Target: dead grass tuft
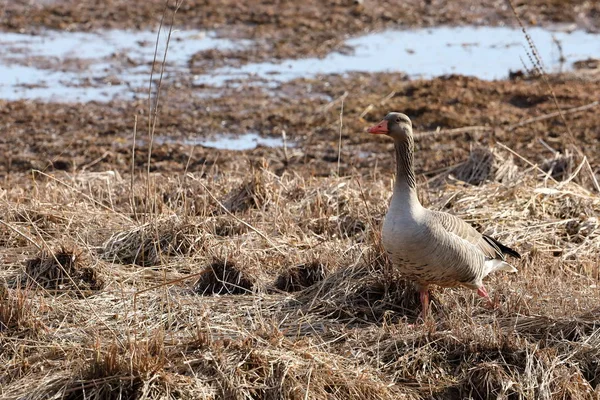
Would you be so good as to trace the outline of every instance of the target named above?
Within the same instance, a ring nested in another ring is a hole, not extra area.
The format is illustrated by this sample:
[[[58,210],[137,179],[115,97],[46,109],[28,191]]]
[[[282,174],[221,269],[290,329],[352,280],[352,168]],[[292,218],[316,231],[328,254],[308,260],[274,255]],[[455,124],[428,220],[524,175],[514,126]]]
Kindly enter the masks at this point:
[[[227,215],[215,217],[213,228],[211,231],[214,235],[222,237],[226,237],[240,235],[244,234],[248,232],[248,227],[244,225],[239,221],[234,219]]]
[[[450,173],[457,179],[464,182],[475,185],[480,185],[489,180],[500,182],[509,182],[515,180],[518,169],[513,160],[512,156],[496,149],[478,146],[471,150],[469,157],[465,162],[452,169]]]
[[[102,349],[100,342],[96,342],[94,351],[90,358],[85,360],[79,371],[75,372],[75,376],[61,388],[62,392],[68,394],[67,398],[74,399],[131,399],[143,397],[145,392],[152,392],[156,395],[166,391],[162,387],[161,371],[167,363],[163,338],[159,331],[153,338],[147,341],[133,342],[124,347],[119,344],[113,343]]]
[[[102,246],[101,253],[103,258],[108,261],[121,264],[133,264],[141,266],[154,266],[161,265],[167,257],[188,255],[202,247],[202,232],[197,226],[182,222],[175,218],[150,222],[126,231],[116,233],[107,240]]]
[[[304,264],[294,266],[285,271],[278,276],[275,282],[275,287],[283,291],[292,292],[301,290],[311,286],[323,280],[327,276],[329,268],[318,260],[312,260],[314,261]]]
[[[518,391],[514,389],[514,384],[509,373],[505,369],[505,364],[497,362],[484,362],[479,364],[468,372],[463,390],[463,396],[474,399],[479,399],[483,400],[491,397],[498,398],[507,398],[510,396],[518,396]]]
[[[27,290],[17,289],[12,290],[7,288],[5,284],[0,284],[0,335],[6,331],[13,333],[28,330],[35,333],[40,328],[40,324],[36,320],[33,313],[33,303]]]
[[[269,189],[267,180],[265,177],[263,172],[254,170],[251,175],[250,179],[244,182],[239,186],[228,193],[222,203],[228,211],[235,213],[242,212],[251,209],[264,209],[267,203]]]
[[[56,250],[42,250],[33,258],[26,261],[25,266],[25,282],[30,286],[54,290],[66,290],[77,291],[78,295],[86,291],[94,291],[101,290],[104,285],[104,283],[98,272],[94,267],[90,266],[90,259],[84,255],[83,251],[74,247],[63,246]]]
[[[361,255],[357,263],[339,269],[317,284],[300,293],[298,299],[301,303],[306,304],[307,312],[330,316],[350,323],[381,322],[389,315],[393,315],[395,320],[406,318],[415,320],[420,310],[418,296],[412,283],[405,281],[399,276],[386,271],[392,271],[384,258],[373,251]]]
[[[576,162],[576,158],[573,154],[568,151],[564,153],[555,152],[552,158],[548,159],[540,165],[540,168],[550,176],[558,181],[564,180],[569,178],[577,167]]]
[[[502,323],[505,328],[511,328],[520,333],[531,335],[537,339],[554,340],[581,341],[600,330],[600,308],[590,311],[580,316],[573,318],[562,318],[558,319],[545,316],[537,316],[521,317],[515,320],[508,320]]]
[[[194,290],[201,295],[228,294],[246,294],[251,293],[256,282],[256,278],[248,274],[246,270],[237,266],[234,261],[223,259],[215,259],[205,270],[205,271],[195,284]]]
[[[576,243],[581,243],[588,237],[593,234],[599,227],[599,222],[597,217],[593,216],[589,216],[583,213],[576,219],[571,219],[565,226],[565,230],[569,240]]]
[[[333,235],[341,237],[354,237],[364,232],[366,228],[366,226],[364,222],[354,216],[347,214],[344,214],[337,216],[324,217],[311,220],[308,225],[309,229],[318,235]]]

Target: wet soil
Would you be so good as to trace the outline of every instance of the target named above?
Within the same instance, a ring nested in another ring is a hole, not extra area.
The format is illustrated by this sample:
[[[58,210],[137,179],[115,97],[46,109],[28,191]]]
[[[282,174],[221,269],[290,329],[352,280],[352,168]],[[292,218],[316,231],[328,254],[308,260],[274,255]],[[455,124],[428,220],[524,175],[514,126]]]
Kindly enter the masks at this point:
[[[290,81],[273,88],[244,85],[226,88],[215,96],[211,89],[194,86],[193,80],[184,77],[171,85],[163,84],[155,135],[172,139],[153,146],[150,167],[154,171],[168,172],[203,169],[214,164],[221,169],[242,168],[248,163],[269,164],[278,172],[289,170],[308,175],[327,175],[338,172],[338,143],[340,136],[340,109],[343,102],[342,150],[339,173],[371,173],[375,166],[391,172],[390,143],[383,138],[372,138],[363,131],[391,110],[403,111],[412,118],[416,132],[477,126],[483,128],[452,135],[443,134],[418,141],[417,171],[430,174],[465,160],[472,144],[500,141],[538,163],[568,150],[571,143],[584,150],[593,165],[598,165],[600,121],[595,107],[565,116],[566,123],[558,116],[516,126],[523,121],[557,111],[551,95],[552,89],[562,110],[594,103],[600,95],[596,69],[582,73],[531,79],[517,73],[513,80],[489,82],[455,75],[428,80],[409,80],[400,73],[334,75]],[[309,55],[323,55],[333,51],[348,51],[340,46],[349,35],[387,28],[430,26],[443,24],[516,25],[516,19],[507,1],[482,1],[475,4],[465,1],[308,1],[301,2],[261,1],[184,1],[175,13],[166,12],[165,21],[180,27],[215,30],[222,36],[254,39],[255,46],[238,50],[209,50],[197,53],[190,62],[191,71],[200,72],[217,66],[242,64],[254,60],[303,57]],[[134,167],[145,167],[149,150],[148,103],[143,94],[133,101],[117,100],[107,103],[48,103],[32,101],[0,101],[0,178],[37,170],[117,170],[124,174],[131,169],[134,125],[137,129]],[[24,32],[47,28],[66,30],[94,30],[102,28],[156,28],[165,8],[164,1],[133,2],[118,0],[103,4],[90,1],[76,3],[60,0],[45,2],[9,2],[3,7],[2,29]],[[594,2],[556,1],[515,2],[517,13],[526,24],[571,23],[592,31],[598,23],[600,6]],[[286,137],[290,145],[287,149],[262,147],[239,152],[184,145],[175,139],[213,136],[257,131],[262,136]],[[172,1],[167,8],[173,12],[176,7]],[[200,98],[205,89],[208,97]]]
[[[201,99],[185,88],[164,89],[155,135],[172,139],[155,143],[152,150],[151,170],[165,172],[195,171],[214,165],[221,170],[244,168],[248,162],[259,165],[266,163],[279,173],[286,169],[304,175],[329,175],[337,172],[341,106],[343,101],[341,174],[370,174],[375,167],[390,172],[392,168],[391,145],[387,138],[373,137],[365,132],[366,127],[376,122],[391,110],[403,111],[412,118],[417,135],[421,132],[469,127],[462,132],[444,132],[417,140],[417,167],[419,172],[429,174],[465,160],[472,145],[500,142],[520,153],[532,162],[540,164],[559,153],[582,151],[596,168],[599,163],[600,145],[599,119],[596,106],[576,113],[565,110],[591,104],[600,97],[599,81],[571,75],[549,76],[546,81],[540,78],[490,82],[462,76],[450,76],[429,80],[408,80],[400,74],[381,73],[332,76],[298,80],[283,84],[274,90],[255,87],[228,88],[219,98]],[[4,133],[0,139],[0,153],[7,155],[0,163],[0,176],[5,178],[12,173],[26,173],[31,170],[77,170],[100,171],[112,169],[126,174],[131,168],[134,125],[137,129],[135,167],[146,167],[149,145],[147,100],[76,104],[39,103],[28,101],[0,102],[0,128]],[[260,146],[253,150],[230,151],[183,144],[178,138],[210,137],[225,133],[239,134],[254,131],[263,136],[280,137],[285,133],[287,144],[285,149]],[[567,124],[557,115],[548,119],[542,117],[556,112],[556,106],[547,86],[552,88]],[[518,124],[538,116],[542,120]]]
[[[485,129],[432,137],[418,141],[418,172],[431,173],[465,160],[472,144],[500,141],[519,152],[525,152],[533,162],[542,163],[556,152],[566,152],[570,143],[584,148],[591,162],[599,156],[596,108],[566,115],[567,126],[559,116],[516,126],[526,119],[556,112],[552,89],[562,110],[593,103],[600,95],[596,74],[584,73],[532,79],[516,74],[514,80],[490,82],[458,76],[412,81],[398,73],[334,75],[295,80],[272,87],[241,84],[214,95],[214,89],[199,87],[185,77],[163,85],[155,135],[172,139],[153,145],[150,170],[169,172],[198,169],[217,164],[220,169],[241,168],[239,160],[270,165],[277,171],[289,170],[308,175],[327,175],[338,172],[338,157],[342,173],[370,173],[374,165],[391,170],[390,142],[364,134],[364,129],[391,110],[403,111],[413,119],[416,132],[477,126]],[[255,39],[255,47],[233,50],[210,50],[197,53],[190,62],[191,71],[200,72],[208,67],[244,63],[252,60],[327,54],[351,34],[389,27],[424,26],[442,24],[515,24],[515,18],[507,2],[481,2],[468,8],[463,2],[361,2],[347,1],[297,3],[272,1],[235,2],[185,1],[174,16],[176,26],[218,30],[223,35]],[[136,125],[136,153],[134,167],[145,167],[149,149],[148,102],[142,93],[135,101],[115,100],[109,103],[60,104],[31,101],[0,101],[0,152],[5,155],[0,161],[0,177],[37,170],[117,170],[124,173],[131,169],[134,129]],[[135,4],[119,0],[100,6],[93,2],[73,3],[57,1],[40,3],[12,2],[4,7],[3,29],[29,31],[41,28],[88,30],[103,28],[143,28],[156,26],[164,8],[162,0]],[[516,4],[517,13],[528,23],[572,22],[591,29],[597,19],[597,4],[589,2],[578,5],[560,1]],[[289,149],[262,147],[242,152],[219,150],[183,144],[177,138],[207,137],[250,132],[275,137],[287,136]],[[342,152],[339,158],[337,149],[340,136],[340,108],[343,102]],[[174,15],[166,12],[166,21]]]

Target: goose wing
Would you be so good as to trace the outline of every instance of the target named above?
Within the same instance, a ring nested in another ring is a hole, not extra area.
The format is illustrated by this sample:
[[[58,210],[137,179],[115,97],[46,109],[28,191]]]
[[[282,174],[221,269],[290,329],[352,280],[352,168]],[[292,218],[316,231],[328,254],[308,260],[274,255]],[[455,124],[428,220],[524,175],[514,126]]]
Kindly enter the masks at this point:
[[[496,240],[486,235],[481,234],[477,230],[467,223],[454,215],[438,211],[432,211],[433,217],[449,234],[453,234],[475,246],[485,257],[492,260],[495,259],[504,261],[507,254],[520,259],[520,254],[514,250],[502,244]]]

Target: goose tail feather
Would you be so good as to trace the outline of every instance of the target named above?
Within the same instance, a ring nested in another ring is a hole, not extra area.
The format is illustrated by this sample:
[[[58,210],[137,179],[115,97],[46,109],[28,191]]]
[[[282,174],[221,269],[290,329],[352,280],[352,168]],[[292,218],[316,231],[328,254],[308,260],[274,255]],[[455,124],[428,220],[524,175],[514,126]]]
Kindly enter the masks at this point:
[[[503,271],[515,273],[518,271],[515,267],[501,260],[497,259],[487,260],[486,262],[490,274],[491,273],[497,271]]]
[[[493,242],[503,254],[506,254],[519,259],[521,258],[521,255],[516,251],[504,245],[497,240],[489,236],[485,235],[483,235],[487,240]]]

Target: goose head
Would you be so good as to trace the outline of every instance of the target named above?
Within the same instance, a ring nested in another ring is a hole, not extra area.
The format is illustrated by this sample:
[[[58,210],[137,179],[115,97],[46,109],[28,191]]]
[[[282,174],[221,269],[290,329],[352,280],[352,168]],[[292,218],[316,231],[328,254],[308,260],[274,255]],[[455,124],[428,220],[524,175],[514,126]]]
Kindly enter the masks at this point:
[[[389,136],[396,141],[403,142],[409,141],[412,137],[412,123],[407,115],[397,112],[391,112],[379,123],[369,128],[368,132],[372,134],[384,134]]]

